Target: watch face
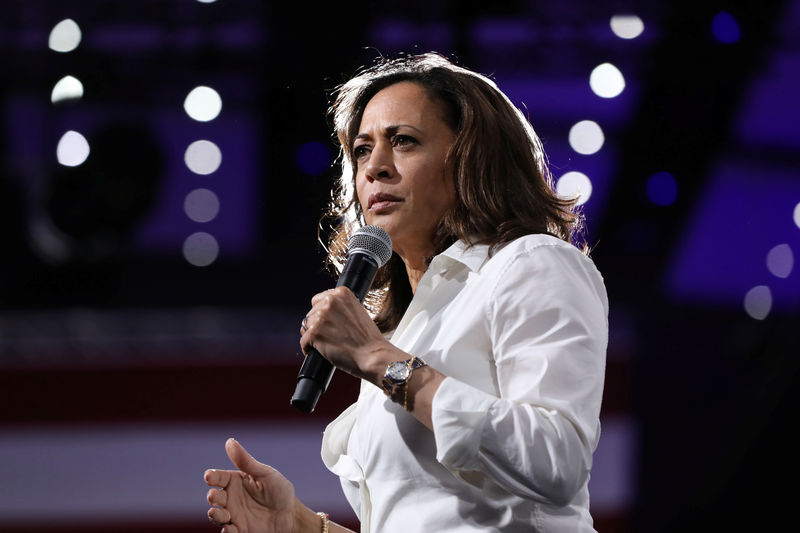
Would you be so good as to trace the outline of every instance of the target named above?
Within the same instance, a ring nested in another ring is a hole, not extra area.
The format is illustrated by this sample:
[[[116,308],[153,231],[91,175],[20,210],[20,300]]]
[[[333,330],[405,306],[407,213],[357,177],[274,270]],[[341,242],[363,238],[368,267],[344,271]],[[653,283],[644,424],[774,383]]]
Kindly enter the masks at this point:
[[[405,362],[399,361],[390,364],[385,375],[394,382],[403,382],[407,379],[409,372],[408,366]]]

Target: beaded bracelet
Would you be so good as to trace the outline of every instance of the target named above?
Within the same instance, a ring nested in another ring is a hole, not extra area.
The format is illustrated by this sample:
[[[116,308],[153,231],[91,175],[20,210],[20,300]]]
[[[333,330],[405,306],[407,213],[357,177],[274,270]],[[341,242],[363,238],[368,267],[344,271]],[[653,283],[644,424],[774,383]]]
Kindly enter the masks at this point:
[[[328,514],[323,512],[317,512],[316,514],[321,517],[322,524],[322,528],[321,533],[329,533],[329,521]]]

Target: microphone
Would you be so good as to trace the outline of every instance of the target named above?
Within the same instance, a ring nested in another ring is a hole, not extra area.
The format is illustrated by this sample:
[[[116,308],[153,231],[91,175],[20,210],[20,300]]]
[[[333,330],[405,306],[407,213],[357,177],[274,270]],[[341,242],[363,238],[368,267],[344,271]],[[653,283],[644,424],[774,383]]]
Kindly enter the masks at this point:
[[[345,286],[353,292],[359,302],[363,301],[378,269],[388,261],[392,253],[391,238],[383,228],[371,224],[360,228],[350,238],[348,244],[348,258],[336,286]],[[297,378],[296,388],[290,404],[306,413],[312,413],[322,393],[327,389],[336,368],[315,349],[311,347],[308,351]]]

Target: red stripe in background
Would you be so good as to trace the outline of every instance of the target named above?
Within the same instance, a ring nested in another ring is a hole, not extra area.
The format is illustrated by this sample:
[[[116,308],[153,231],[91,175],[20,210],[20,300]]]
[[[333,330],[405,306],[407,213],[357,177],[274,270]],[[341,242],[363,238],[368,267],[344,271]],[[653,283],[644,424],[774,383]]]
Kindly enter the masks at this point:
[[[165,421],[177,419],[192,421],[211,419],[232,419],[333,418],[356,399],[359,386],[357,380],[347,375],[336,375],[314,413],[306,415],[293,408],[289,403],[300,364],[289,366],[240,365],[234,366],[177,366],[120,368],[27,368],[0,370],[0,387],[6,398],[5,406],[0,412],[0,423],[9,424],[92,422],[122,422],[132,420]]]
[[[332,419],[353,402],[358,395],[359,381],[338,371],[314,413],[306,416],[289,405],[300,363],[271,365],[244,363],[199,366],[187,361],[186,365],[175,364],[175,358],[170,358],[170,366],[127,367],[25,367],[0,369],[0,390],[4,390],[5,404],[0,413],[0,423],[115,422],[150,420],[159,421],[178,419],[192,421],[211,419],[252,419],[317,418]],[[630,407],[629,364],[625,361],[609,360],[603,403],[603,415],[626,414]]]
[[[0,369],[0,386],[4,392],[5,406],[0,412],[0,423],[5,425],[40,426],[132,422],[188,422],[225,419],[252,422],[272,420],[321,422],[332,419],[357,397],[358,381],[338,372],[314,414],[306,415],[291,407],[289,402],[301,361],[293,357],[278,357],[278,364],[255,364],[254,359],[230,358],[222,365],[219,359],[213,364],[199,364],[187,357],[173,356],[163,358],[171,364],[155,364],[152,358],[144,366],[102,365],[95,361],[90,364],[69,366],[21,366]],[[201,519],[197,521],[175,520],[163,523],[131,522],[129,518],[120,517],[118,521],[84,523],[72,520],[56,525],[39,524],[26,527],[24,523],[14,523],[14,531],[25,533],[82,533],[107,532],[126,533],[135,531],[164,532],[214,531],[219,529]],[[629,362],[610,357],[607,368],[603,415],[627,416],[631,405]],[[630,530],[627,508],[592,511],[598,532],[625,532]],[[343,524],[357,531],[359,525],[345,521]],[[120,358],[128,364],[133,358]]]

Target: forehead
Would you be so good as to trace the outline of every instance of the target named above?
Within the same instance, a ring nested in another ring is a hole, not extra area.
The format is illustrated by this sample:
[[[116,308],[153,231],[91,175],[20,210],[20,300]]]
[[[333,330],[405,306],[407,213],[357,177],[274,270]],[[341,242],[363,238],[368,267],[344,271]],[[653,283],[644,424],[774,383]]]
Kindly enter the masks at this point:
[[[404,81],[389,86],[381,90],[372,97],[365,107],[361,121],[361,129],[368,126],[381,126],[390,123],[404,122],[413,125],[423,125],[435,122],[442,122],[443,109],[441,103],[431,97],[428,91],[420,85],[412,82]]]

